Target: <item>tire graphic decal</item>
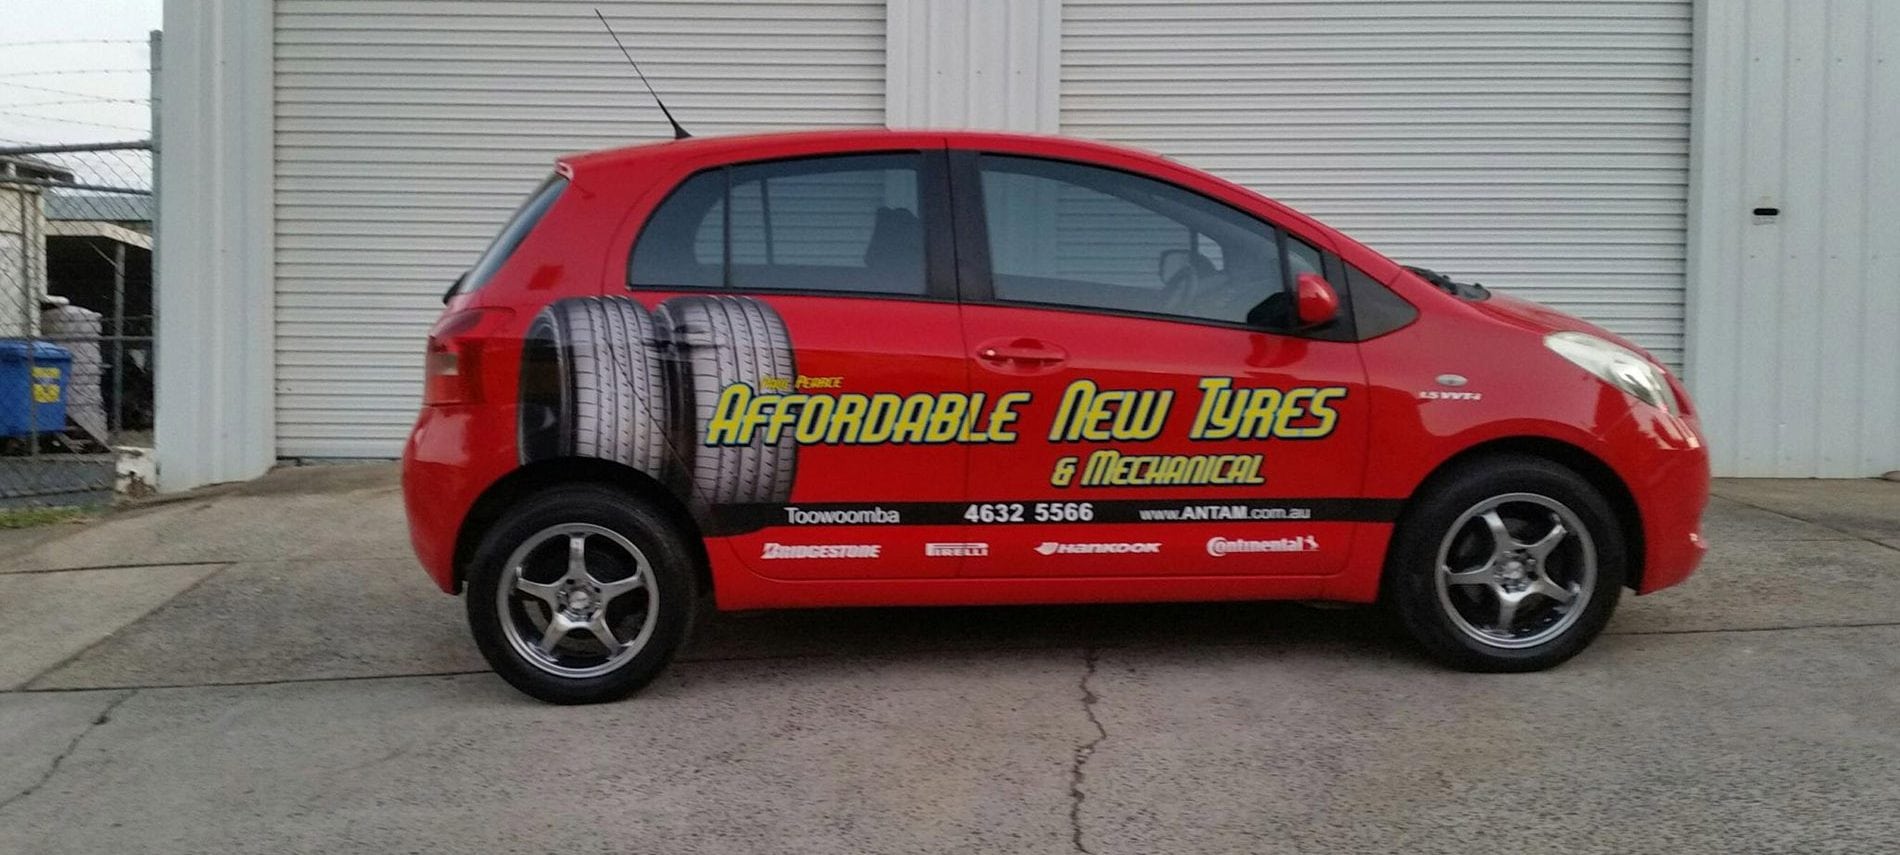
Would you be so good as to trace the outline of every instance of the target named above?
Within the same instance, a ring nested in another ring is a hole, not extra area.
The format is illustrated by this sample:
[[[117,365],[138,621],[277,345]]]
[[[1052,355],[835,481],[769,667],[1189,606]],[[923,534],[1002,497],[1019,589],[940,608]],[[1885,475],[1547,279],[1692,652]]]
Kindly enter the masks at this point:
[[[627,298],[584,298],[557,301],[542,311],[531,324],[524,344],[518,425],[520,453],[523,463],[569,456],[594,457],[623,464],[659,477],[666,469],[670,402],[666,394],[659,338],[651,317],[642,305]]]
[[[715,507],[732,504],[785,502],[790,498],[796,471],[797,446],[789,435],[770,445],[760,436],[743,445],[703,446],[698,441],[700,428],[711,416],[722,391],[737,384],[762,389],[764,378],[795,376],[796,370],[790,338],[783,320],[769,305],[757,299],[721,296],[688,296],[666,300],[655,312],[670,344],[665,367],[682,409],[675,423],[676,444],[685,458],[686,477],[698,499]]]
[[[592,457],[621,463],[662,481],[696,508],[788,502],[796,474],[797,447],[791,436],[769,444],[761,437],[749,443],[701,447],[696,438],[723,390],[736,384],[761,389],[765,378],[793,376],[796,372],[790,337],[782,319],[769,305],[756,299],[724,296],[687,296],[665,301],[651,313],[638,302],[627,297],[573,298],[550,303],[531,323],[523,344],[518,416],[518,444],[522,463],[566,457]]]

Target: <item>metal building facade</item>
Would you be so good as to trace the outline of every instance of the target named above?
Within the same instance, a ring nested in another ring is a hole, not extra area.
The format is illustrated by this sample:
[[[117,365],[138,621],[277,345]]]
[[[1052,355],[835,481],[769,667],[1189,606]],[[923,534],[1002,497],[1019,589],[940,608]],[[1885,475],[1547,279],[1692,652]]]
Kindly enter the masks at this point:
[[[1703,405],[1721,471],[1769,474],[1873,474],[1900,466],[1892,335],[1900,314],[1875,272],[1893,248],[1868,200],[1858,221],[1794,173],[1774,193],[1811,194],[1784,216],[1780,233],[1827,258],[1826,319],[1858,306],[1855,345],[1798,353],[1812,327],[1710,312],[1745,295],[1751,308],[1790,299],[1798,283],[1778,274],[1742,275],[1749,223],[1722,192],[1775,156],[1717,139],[1761,119],[1756,54],[1781,50],[1797,71],[1807,48],[1847,52],[1846,32],[1862,32],[1860,79],[1843,72],[1853,59],[1828,53],[1827,75],[1794,86],[1798,110],[1773,122],[1861,123],[1858,141],[1831,132],[1819,176],[1891,198],[1893,157],[1877,145],[1893,128],[1892,4],[1870,1],[1611,0],[1520,2],[1357,0],[1324,3],[1122,0],[756,0],[752,2],[626,2],[601,3],[683,122],[701,134],[833,125],[978,126],[1090,136],[1160,151],[1235,179],[1338,225],[1403,262],[1431,265],[1557,305],[1630,336],[1686,372]],[[663,138],[665,127],[584,3],[415,0],[278,0],[268,9],[167,9],[169,37],[165,92],[220,85],[226,99],[186,98],[193,113],[162,118],[167,143],[212,150],[166,153],[160,165],[219,157],[227,170],[265,178],[233,191],[248,205],[266,199],[263,239],[213,215],[204,225],[172,210],[160,241],[222,243],[243,257],[193,255],[164,268],[171,276],[216,275],[205,294],[268,296],[268,306],[211,306],[190,289],[165,289],[161,317],[264,319],[263,329],[204,331],[206,343],[247,355],[195,354],[212,388],[269,390],[213,412],[178,386],[160,401],[161,476],[168,490],[257,473],[269,458],[394,456],[418,401],[421,340],[441,293],[559,153]],[[1812,413],[1765,430],[1758,411],[1733,402],[1762,381],[1762,336],[1776,339],[1775,395]],[[179,459],[221,453],[205,432],[234,435],[242,461]],[[1835,226],[1859,222],[1856,237],[1835,236]],[[1847,453],[1839,427],[1857,424]]]
[[[627,144],[666,127],[586,3],[357,3],[326,0],[280,0],[275,5],[275,436],[282,457],[387,457],[399,450],[419,404],[419,345],[446,289],[561,154]],[[674,108],[699,134],[877,124],[884,120],[885,10],[882,0],[822,2],[652,2],[602,4]]]
[[[1900,145],[1900,4],[1886,0],[1724,0],[1708,3],[1698,35],[1696,191],[1691,211],[1688,379],[1702,412],[1717,473],[1768,476],[1866,476],[1900,468],[1900,286],[1892,267],[1900,260]]]
[[[1063,19],[1061,131],[1156,150],[1237,181],[1337,227],[1395,259],[1493,284],[1602,324],[1633,339],[1672,366],[1681,366],[1689,123],[1691,9],[1688,0],[1498,4],[1474,2],[1187,3],[1067,0]]]

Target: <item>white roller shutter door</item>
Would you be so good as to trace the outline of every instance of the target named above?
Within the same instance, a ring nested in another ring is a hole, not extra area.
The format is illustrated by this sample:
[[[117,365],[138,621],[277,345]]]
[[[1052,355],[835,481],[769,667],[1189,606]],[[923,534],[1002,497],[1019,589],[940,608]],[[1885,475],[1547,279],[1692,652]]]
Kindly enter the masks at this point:
[[[1681,361],[1689,120],[1691,9],[1688,0],[1460,2],[1367,0],[1302,3],[1117,0],[1063,0],[1061,71],[1061,132],[1156,150],[1242,183],[1332,224],[1404,263],[1424,265],[1563,308],[1630,337],[1673,365]]]
[[[562,154],[664,138],[667,126],[591,12],[599,4],[683,125],[701,134],[833,126],[876,126],[884,121],[885,17],[882,0],[758,2],[375,2],[371,0],[277,0],[275,18],[275,110],[276,436],[280,457],[387,457],[398,453],[419,401],[422,342],[448,284],[476,258],[498,227]]]

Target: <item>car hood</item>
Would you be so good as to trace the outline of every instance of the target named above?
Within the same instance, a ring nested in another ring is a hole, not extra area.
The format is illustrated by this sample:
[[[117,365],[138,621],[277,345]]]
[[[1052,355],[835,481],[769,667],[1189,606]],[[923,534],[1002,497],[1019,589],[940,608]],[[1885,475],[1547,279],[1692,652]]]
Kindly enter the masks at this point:
[[[1597,325],[1545,305],[1499,292],[1493,288],[1487,298],[1466,303],[1472,308],[1496,320],[1541,336],[1560,331],[1581,331],[1607,340],[1634,351],[1655,363],[1655,357],[1634,343]]]

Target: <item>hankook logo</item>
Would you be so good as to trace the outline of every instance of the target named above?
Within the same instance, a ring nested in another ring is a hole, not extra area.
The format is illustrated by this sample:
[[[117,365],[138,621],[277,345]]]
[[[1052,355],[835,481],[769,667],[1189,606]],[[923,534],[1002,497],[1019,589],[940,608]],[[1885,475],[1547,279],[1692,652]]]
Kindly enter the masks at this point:
[[[1154,554],[1160,551],[1161,544],[1157,542],[1139,543],[1076,543],[1044,542],[1034,548],[1036,552],[1045,556],[1060,554]]]
[[[762,559],[769,560],[792,559],[874,559],[880,557],[881,545],[871,544],[847,544],[791,545],[770,542],[763,545]]]
[[[1233,539],[1218,537],[1210,539],[1205,546],[1209,555],[1217,557],[1240,553],[1275,553],[1316,551],[1318,547],[1317,539],[1312,534],[1274,539]]]

